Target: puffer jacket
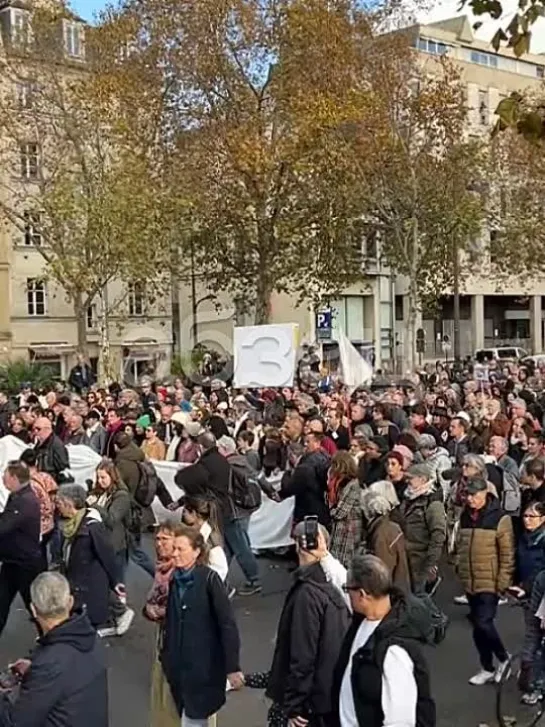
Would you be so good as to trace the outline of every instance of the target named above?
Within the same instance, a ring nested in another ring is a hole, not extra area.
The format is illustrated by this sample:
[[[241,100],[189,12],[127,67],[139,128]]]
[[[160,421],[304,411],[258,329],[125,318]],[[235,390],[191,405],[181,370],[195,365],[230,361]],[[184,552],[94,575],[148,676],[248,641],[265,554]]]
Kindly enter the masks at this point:
[[[400,512],[402,528],[405,536],[407,554],[414,588],[427,580],[428,571],[439,564],[446,538],[446,516],[442,498],[442,492],[438,490],[412,499],[405,500],[401,503]]]
[[[457,541],[457,562],[456,569],[466,593],[470,594],[481,593],[501,593],[511,585],[515,566],[515,546],[512,522],[510,516],[504,514],[497,498],[489,493],[486,505],[478,513],[475,520],[472,516],[472,512],[466,505],[462,511]]]
[[[443,477],[443,473],[447,470],[451,469],[451,462],[448,451],[442,447],[437,447],[433,453],[426,460],[426,464],[431,471],[430,480],[432,480],[443,492],[444,501],[446,501],[450,490],[451,482]]]

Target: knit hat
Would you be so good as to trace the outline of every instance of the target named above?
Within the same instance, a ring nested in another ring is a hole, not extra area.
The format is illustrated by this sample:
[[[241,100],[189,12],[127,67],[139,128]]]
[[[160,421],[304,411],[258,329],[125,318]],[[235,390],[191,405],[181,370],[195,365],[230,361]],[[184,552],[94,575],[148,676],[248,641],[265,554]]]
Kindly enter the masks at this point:
[[[407,474],[407,478],[415,477],[424,478],[428,480],[431,478],[431,472],[429,467],[425,464],[415,464],[408,469]]]
[[[418,437],[417,446],[418,450],[426,449],[427,450],[433,450],[437,448],[437,443],[433,435],[429,434],[423,434]]]
[[[151,424],[151,420],[150,415],[146,414],[139,417],[136,422],[136,425],[143,429],[144,429],[148,428]]]
[[[403,460],[402,465],[405,470],[412,464],[414,457],[413,452],[406,446],[402,444],[396,444],[393,448],[392,452],[398,453],[402,455]]]
[[[467,495],[468,494],[472,495],[480,492],[488,490],[488,485],[485,479],[481,477],[473,477],[468,479],[466,486]]]

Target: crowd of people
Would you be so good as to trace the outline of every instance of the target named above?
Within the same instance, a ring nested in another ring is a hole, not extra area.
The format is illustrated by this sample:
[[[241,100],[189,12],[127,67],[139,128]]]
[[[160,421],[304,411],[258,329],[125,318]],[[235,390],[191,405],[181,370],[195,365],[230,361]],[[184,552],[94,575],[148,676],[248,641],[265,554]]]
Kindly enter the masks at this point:
[[[124,635],[135,616],[124,582],[129,559],[150,575],[150,589],[143,615],[158,626],[152,673],[151,725],[210,726],[229,689],[260,688],[270,697],[269,724],[275,727],[375,726],[431,727],[436,721],[427,665],[419,644],[441,641],[449,624],[432,600],[447,568],[453,563],[461,587],[456,602],[468,607],[479,668],[467,678],[477,687],[508,677],[509,657],[495,624],[497,609],[508,594],[524,602],[523,666],[517,677],[523,702],[533,705],[543,698],[541,646],[545,607],[545,375],[513,363],[499,367],[491,364],[478,374],[467,367],[453,371],[438,364],[409,379],[348,391],[336,376],[301,376],[297,386],[281,389],[234,390],[218,379],[190,388],[179,378],[162,386],[146,378],[138,388],[96,388],[88,372],[73,378],[72,389],[42,392],[24,386],[16,398],[0,393],[0,429],[29,445],[19,459],[6,465],[3,482],[10,494],[0,522],[0,634],[16,594],[20,593],[40,633],[36,655],[13,666],[20,694],[0,704],[0,725],[74,725],[73,714],[92,699],[94,710],[77,724],[107,725],[106,697],[95,693],[106,685],[97,639]],[[240,661],[240,640],[232,603],[233,596],[254,597],[262,591],[259,564],[248,536],[250,518],[265,496],[277,502],[293,497],[294,575],[280,618],[272,663],[260,673],[244,673]],[[32,695],[51,669],[52,652],[61,670],[73,659],[87,659],[88,693],[79,682],[61,691],[70,707],[38,699],[34,717]],[[70,445],[88,446],[101,457],[93,481],[75,484],[70,469]],[[179,462],[175,482],[184,495],[176,498],[159,479],[151,461]],[[236,558],[247,582],[235,591],[230,580],[230,563]],[[151,505],[156,496],[172,515],[158,524]],[[155,532],[155,558],[142,546],[142,534]],[[48,723],[39,710],[57,710],[59,716]]]

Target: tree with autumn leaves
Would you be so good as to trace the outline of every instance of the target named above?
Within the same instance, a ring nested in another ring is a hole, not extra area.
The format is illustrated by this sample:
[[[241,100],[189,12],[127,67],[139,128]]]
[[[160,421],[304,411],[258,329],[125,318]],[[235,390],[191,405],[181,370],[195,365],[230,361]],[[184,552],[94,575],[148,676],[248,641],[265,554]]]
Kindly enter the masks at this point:
[[[47,264],[46,272],[63,286],[75,309],[81,348],[85,345],[84,315],[88,305],[110,280],[153,280],[160,271],[180,279],[194,263],[213,292],[226,291],[253,312],[256,324],[268,322],[272,293],[288,292],[294,300],[320,302],[362,278],[362,229],[379,230],[383,255],[394,271],[409,279],[411,321],[424,300],[448,285],[452,247],[465,247],[480,212],[469,190],[476,174],[474,153],[462,140],[465,111],[460,83],[446,62],[434,70],[435,80],[419,66],[405,34],[379,35],[384,8],[371,13],[352,0],[128,0],[119,9],[108,11],[97,27],[87,31],[85,64],[62,66],[52,61],[48,44],[36,42],[24,51],[24,66],[3,58],[5,76],[31,72],[36,81],[31,107],[15,108],[9,94],[3,98],[3,134],[15,143],[27,138],[40,149],[39,173],[24,188],[24,201],[18,185],[0,197],[4,214],[21,232],[38,225],[46,244],[39,249]],[[46,30],[55,19],[45,12],[34,21]]]
[[[437,70],[433,85],[419,66],[405,34],[378,35],[381,17],[368,13],[354,0],[206,0],[196,3],[185,0],[128,0],[123,11],[143,20],[134,42],[140,53],[153,46],[169,81],[170,120],[167,126],[179,160],[174,178],[188,205],[184,219],[187,245],[212,291],[227,291],[255,313],[255,323],[267,323],[272,292],[287,292],[297,300],[323,300],[363,277],[361,253],[362,233],[371,224],[381,229],[383,253],[394,270],[410,278],[412,318],[426,295],[437,294],[447,280],[451,266],[446,265],[453,245],[465,245],[473,231],[479,208],[470,193],[441,195],[456,179],[466,191],[475,174],[475,164],[461,137],[465,113],[461,84],[446,67]],[[422,90],[415,96],[409,92],[420,81]]]
[[[119,36],[112,38],[112,27],[88,28],[85,40],[85,58],[66,59],[58,30],[62,19],[71,15],[60,5],[35,10],[30,17],[28,35],[6,50],[1,56],[0,128],[3,142],[0,153],[4,172],[0,179],[0,209],[14,240],[30,235],[40,243],[35,246],[44,261],[43,278],[54,282],[64,290],[76,317],[78,347],[84,352],[87,346],[86,317],[89,306],[101,297],[107,285],[113,281],[154,281],[162,267],[161,248],[154,243],[165,233],[165,220],[162,216],[161,187],[157,173],[157,161],[149,152],[148,142],[153,132],[142,124],[137,141],[127,133],[134,127],[133,109],[127,107],[127,92],[117,98],[113,72]],[[108,302],[112,310],[120,310],[122,300]],[[106,303],[103,299],[101,309],[106,316]],[[107,339],[102,348],[107,351]]]

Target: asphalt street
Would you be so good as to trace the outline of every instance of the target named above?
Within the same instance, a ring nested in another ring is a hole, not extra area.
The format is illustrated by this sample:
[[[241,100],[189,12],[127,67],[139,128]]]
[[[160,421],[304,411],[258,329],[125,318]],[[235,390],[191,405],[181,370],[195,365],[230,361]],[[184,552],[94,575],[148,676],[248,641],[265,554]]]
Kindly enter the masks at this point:
[[[451,617],[451,624],[445,641],[438,647],[427,649],[432,676],[432,686],[438,709],[438,727],[477,727],[483,723],[495,725],[494,711],[495,689],[491,686],[471,687],[467,680],[478,668],[466,607],[454,606],[451,598],[459,592],[454,579],[448,572],[439,590],[438,601]],[[150,580],[146,574],[131,564],[127,585],[129,601],[137,613],[131,629],[123,638],[112,638],[107,641],[110,675],[110,697],[111,727],[149,727],[148,713],[151,665],[154,639],[154,626],[142,617],[141,612]],[[261,558],[260,563],[264,586],[262,595],[245,598],[235,597],[234,602],[242,639],[242,666],[245,671],[261,671],[269,668],[277,623],[283,600],[291,578],[285,562]],[[262,691],[247,689],[241,692],[228,694],[228,703],[217,720],[220,727],[263,727],[266,723],[267,704]],[[8,624],[0,640],[0,666],[27,654],[36,636],[20,600],[14,603]],[[522,611],[509,605],[500,608],[499,627],[508,649],[517,649],[522,637]],[[232,571],[235,584],[240,578],[236,565]]]

